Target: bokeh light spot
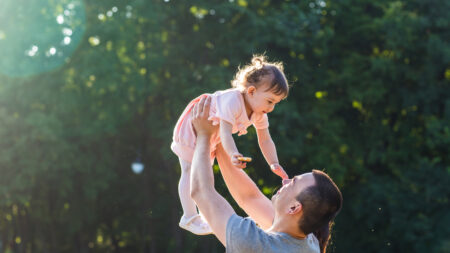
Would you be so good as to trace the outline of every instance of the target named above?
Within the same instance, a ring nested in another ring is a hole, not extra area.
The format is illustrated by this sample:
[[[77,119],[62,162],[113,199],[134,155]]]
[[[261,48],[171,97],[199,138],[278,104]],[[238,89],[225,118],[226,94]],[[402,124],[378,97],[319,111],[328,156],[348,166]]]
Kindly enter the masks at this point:
[[[63,15],[58,15],[56,21],[57,19],[57,23],[59,24],[63,24],[64,23],[64,19]]]
[[[63,41],[64,44],[66,45],[70,44],[71,40],[71,38],[69,37],[65,37]]]
[[[100,44],[100,40],[98,36],[92,36],[88,38],[89,43],[93,46],[96,46]]]

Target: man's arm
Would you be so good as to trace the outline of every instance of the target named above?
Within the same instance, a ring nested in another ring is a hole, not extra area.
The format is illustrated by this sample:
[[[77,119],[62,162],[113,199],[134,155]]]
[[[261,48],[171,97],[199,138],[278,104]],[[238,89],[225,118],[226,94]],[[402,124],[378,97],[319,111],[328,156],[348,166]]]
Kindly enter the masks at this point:
[[[193,122],[197,135],[197,140],[191,167],[191,196],[211,227],[214,233],[221,243],[226,247],[226,226],[230,217],[235,213],[231,206],[222,196],[218,194],[214,187],[214,177],[210,162],[210,139],[211,135],[217,127],[213,127],[211,123],[207,119],[209,113],[210,101],[210,96],[206,99],[203,97],[193,110]]]
[[[228,189],[235,200],[242,209],[263,229],[267,229],[271,227],[274,216],[274,210],[271,202],[259,189],[250,177],[243,171],[233,166],[227,154],[221,145],[218,145],[216,152],[216,156],[219,164],[220,170]]]

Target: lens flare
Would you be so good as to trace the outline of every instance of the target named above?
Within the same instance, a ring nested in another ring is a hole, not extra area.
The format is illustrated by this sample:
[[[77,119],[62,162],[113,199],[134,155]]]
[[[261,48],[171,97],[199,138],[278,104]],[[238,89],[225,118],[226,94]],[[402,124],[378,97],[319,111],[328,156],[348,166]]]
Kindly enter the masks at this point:
[[[50,71],[66,63],[81,41],[86,28],[86,19],[85,8],[82,0],[44,0],[26,1],[2,0],[0,11],[0,56],[0,74],[15,77],[24,77]]]

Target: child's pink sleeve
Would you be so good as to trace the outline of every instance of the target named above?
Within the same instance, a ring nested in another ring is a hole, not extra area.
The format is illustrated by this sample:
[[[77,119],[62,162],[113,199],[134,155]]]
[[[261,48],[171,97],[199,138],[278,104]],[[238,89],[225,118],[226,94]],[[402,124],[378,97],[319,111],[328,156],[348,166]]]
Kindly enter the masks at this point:
[[[234,127],[237,123],[237,119],[240,115],[242,113],[241,102],[237,96],[236,97],[233,93],[230,93],[217,97],[216,111],[214,117],[229,122]]]
[[[265,129],[269,127],[268,117],[267,114],[257,114],[252,117],[252,122],[255,128],[258,129]]]

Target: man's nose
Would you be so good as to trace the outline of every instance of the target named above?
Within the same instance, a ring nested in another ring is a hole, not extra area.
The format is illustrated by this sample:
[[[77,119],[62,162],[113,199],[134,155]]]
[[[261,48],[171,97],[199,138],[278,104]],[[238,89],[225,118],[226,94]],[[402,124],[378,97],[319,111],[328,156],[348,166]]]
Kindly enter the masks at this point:
[[[290,183],[291,179],[283,179],[282,181],[282,185],[286,185],[286,184]]]

